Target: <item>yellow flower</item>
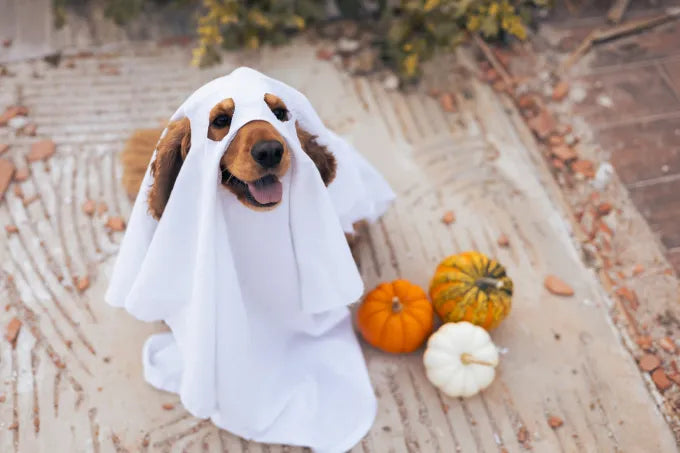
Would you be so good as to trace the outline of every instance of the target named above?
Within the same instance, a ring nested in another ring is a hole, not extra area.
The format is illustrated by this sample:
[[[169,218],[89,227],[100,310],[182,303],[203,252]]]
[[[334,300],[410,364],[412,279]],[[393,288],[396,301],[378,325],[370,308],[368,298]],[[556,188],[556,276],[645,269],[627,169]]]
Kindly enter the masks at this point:
[[[499,6],[497,2],[493,2],[489,7],[488,11],[488,15],[491,16],[495,16],[498,14],[499,10]]]
[[[418,66],[419,61],[418,54],[413,53],[405,57],[403,61],[404,72],[407,77],[413,77],[416,73]]]
[[[193,48],[192,55],[192,60],[191,64],[196,67],[200,67],[202,60],[206,53],[206,51],[205,47],[201,46],[194,49]]]
[[[475,31],[479,28],[481,21],[480,22],[480,17],[476,15],[472,15],[470,16],[469,16],[467,21],[466,28],[470,31]]]
[[[424,12],[428,12],[439,6],[440,2],[440,0],[426,0],[423,8]]]
[[[261,12],[257,10],[251,10],[248,14],[248,19],[253,22],[257,25],[265,29],[271,29],[273,26],[272,22]]]
[[[502,28],[506,30],[513,35],[522,40],[526,39],[527,34],[526,29],[521,20],[518,16],[513,16],[508,18],[507,17],[507,21],[503,20]]]
[[[219,16],[219,22],[224,25],[225,24],[230,24],[237,23],[238,21],[238,17],[234,14],[224,14]]]

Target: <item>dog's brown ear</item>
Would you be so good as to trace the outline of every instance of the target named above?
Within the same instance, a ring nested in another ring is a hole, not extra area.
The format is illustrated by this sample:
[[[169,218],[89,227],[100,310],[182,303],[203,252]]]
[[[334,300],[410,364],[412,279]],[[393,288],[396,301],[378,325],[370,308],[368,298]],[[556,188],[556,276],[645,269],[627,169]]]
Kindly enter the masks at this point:
[[[334,155],[324,146],[317,143],[316,137],[303,129],[296,122],[296,128],[297,134],[303,149],[315,164],[325,185],[327,186],[335,179],[337,164]]]
[[[153,177],[153,182],[148,197],[149,212],[157,221],[162,215],[183,162],[189,151],[191,140],[190,122],[187,117],[169,124],[167,134],[158,142],[155,159],[151,164],[150,170]]]

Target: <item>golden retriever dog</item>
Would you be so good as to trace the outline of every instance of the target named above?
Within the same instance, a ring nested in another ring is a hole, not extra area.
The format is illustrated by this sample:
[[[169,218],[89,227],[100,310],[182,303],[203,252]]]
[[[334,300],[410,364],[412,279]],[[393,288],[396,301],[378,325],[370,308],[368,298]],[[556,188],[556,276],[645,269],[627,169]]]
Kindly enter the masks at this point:
[[[281,200],[281,184],[279,180],[290,168],[291,156],[284,139],[274,127],[266,121],[256,120],[245,124],[238,132],[227,148],[220,162],[222,185],[230,191],[245,205],[254,210],[266,210],[275,208]],[[161,218],[184,160],[190,151],[191,131],[189,119],[184,118],[168,124],[166,135],[159,141],[162,129],[143,129],[135,131],[128,141],[121,155],[123,170],[122,182],[129,197],[134,198],[138,192],[154,150],[158,150],[150,168],[154,179],[148,195],[148,206],[150,214],[157,220]],[[336,161],[332,153],[316,141],[316,137],[296,125],[297,135],[305,152],[315,164],[325,185],[329,185],[335,177]],[[228,134],[235,107],[234,100],[230,98],[218,101],[210,111],[208,138],[219,141]],[[263,99],[279,121],[289,121],[288,109],[282,100],[273,94],[266,94]],[[357,235],[348,236],[349,245],[355,245]]]
[[[255,210],[276,208],[281,199],[279,179],[289,170],[291,157],[285,141],[274,127],[266,121],[250,121],[240,129],[221,158],[222,184],[247,206]],[[121,156],[123,167],[123,184],[129,196],[133,199],[137,194],[153,151],[157,149],[156,159],[150,164],[154,181],[148,196],[149,211],[155,219],[160,219],[184,160],[190,151],[191,133],[189,119],[185,118],[168,124],[168,133],[158,142],[162,129],[147,129],[135,131],[129,140]],[[296,125],[297,134],[303,149],[316,165],[323,181],[327,186],[334,179],[336,168],[335,158],[325,147],[318,144],[315,137]],[[211,108],[208,138],[217,141],[221,140],[228,134],[235,107],[233,99],[224,99]],[[289,113],[283,101],[273,94],[266,94],[264,100],[279,121],[288,121]]]

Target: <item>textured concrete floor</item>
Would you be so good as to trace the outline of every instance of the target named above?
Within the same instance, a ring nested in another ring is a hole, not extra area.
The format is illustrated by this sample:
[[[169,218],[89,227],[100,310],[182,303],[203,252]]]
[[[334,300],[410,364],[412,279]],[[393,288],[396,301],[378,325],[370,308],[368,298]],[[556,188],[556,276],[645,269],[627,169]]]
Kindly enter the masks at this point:
[[[24,322],[15,349],[0,340],[0,431],[0,452],[218,451],[298,451],[284,447],[254,445],[188,415],[174,396],[151,389],[142,379],[140,349],[145,337],[163,327],[143,324],[103,303],[102,297],[122,233],[110,233],[104,225],[109,215],[127,216],[131,207],[120,186],[117,156],[127,135],[135,128],[155,126],[168,117],[185,96],[206,81],[241,64],[253,66],[303,90],[330,126],[353,142],[387,177],[398,195],[398,202],[378,224],[371,226],[360,248],[361,271],[367,287],[400,276],[425,286],[436,263],[445,255],[470,249],[480,250],[504,262],[517,287],[512,314],[492,335],[504,352],[496,381],[481,395],[463,400],[446,398],[426,381],[419,353],[392,357],[365,346],[366,359],[379,400],[379,415],[371,431],[354,452],[519,452],[530,446],[537,452],[676,452],[674,439],[609,319],[608,301],[595,277],[580,261],[555,194],[543,181],[550,179],[516,129],[517,117],[486,87],[471,80],[455,87],[459,112],[445,114],[434,100],[417,93],[386,92],[379,83],[340,74],[330,63],[315,60],[313,48],[300,41],[295,46],[248,56],[230,55],[223,65],[203,72],[188,68],[189,50],[130,44],[115,52],[65,60],[55,69],[42,62],[8,64],[14,76],[2,78],[0,106],[19,102],[28,106],[39,137],[16,136],[6,128],[0,129],[1,141],[12,145],[7,155],[23,168],[25,154],[38,137],[54,139],[58,153],[48,161],[30,164],[31,177],[21,185],[26,203],[10,188],[0,207],[0,225],[17,224],[19,233],[0,232],[0,298],[9,308],[0,312],[0,326],[16,316]],[[548,294],[541,282],[549,272],[569,281],[577,291],[574,297],[562,298]],[[107,212],[88,217],[80,208],[87,199],[106,204]],[[73,278],[88,275],[92,285],[81,293],[72,287]],[[549,413],[563,418],[565,424],[555,431],[546,424]],[[448,227],[439,219],[448,209],[456,212],[457,221]],[[510,248],[497,247],[496,239],[502,232],[510,238]],[[527,431],[525,446],[518,440]]]

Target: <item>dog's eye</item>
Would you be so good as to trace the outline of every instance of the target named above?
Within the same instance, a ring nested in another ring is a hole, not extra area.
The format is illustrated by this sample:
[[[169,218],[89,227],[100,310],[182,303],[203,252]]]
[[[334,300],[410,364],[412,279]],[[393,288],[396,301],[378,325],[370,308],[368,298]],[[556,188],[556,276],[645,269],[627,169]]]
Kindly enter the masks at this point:
[[[231,122],[231,118],[229,115],[225,114],[221,114],[219,115],[213,119],[212,124],[215,127],[220,129],[229,126]]]
[[[288,120],[288,112],[289,111],[284,108],[275,108],[271,111],[276,117],[279,121],[284,121]]]

